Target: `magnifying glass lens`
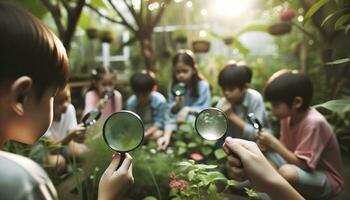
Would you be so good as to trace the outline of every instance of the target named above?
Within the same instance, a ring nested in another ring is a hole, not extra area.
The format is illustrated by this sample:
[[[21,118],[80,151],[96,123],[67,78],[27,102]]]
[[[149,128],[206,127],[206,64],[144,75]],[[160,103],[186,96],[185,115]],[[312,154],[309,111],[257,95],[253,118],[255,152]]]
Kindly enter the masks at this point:
[[[83,117],[82,122],[83,122],[85,126],[90,126],[95,124],[100,117],[101,116],[101,112],[97,109],[95,110],[93,110],[88,113]]]
[[[203,138],[207,140],[217,140],[223,137],[225,134],[227,130],[227,120],[225,114],[220,110],[216,108],[209,108],[200,112],[197,117],[195,123],[195,127],[198,134]]]
[[[182,82],[181,82],[177,83],[177,84],[173,86],[172,91],[172,93],[176,96],[184,96],[186,92],[186,85]]]
[[[144,135],[144,127],[142,122],[140,118],[137,114],[129,111],[121,111],[113,114],[108,118],[104,125],[103,130],[103,136],[108,146],[114,150],[120,152],[126,152],[130,151],[134,149],[140,145],[143,139]]]

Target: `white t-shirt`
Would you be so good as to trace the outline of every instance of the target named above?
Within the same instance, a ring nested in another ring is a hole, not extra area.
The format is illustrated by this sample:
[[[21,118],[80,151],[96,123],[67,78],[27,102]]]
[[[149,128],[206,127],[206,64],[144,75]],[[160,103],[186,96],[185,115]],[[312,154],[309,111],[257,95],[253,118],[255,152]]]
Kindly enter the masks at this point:
[[[66,113],[62,114],[61,119],[60,121],[53,121],[51,125],[44,135],[46,137],[50,137],[55,139],[58,140],[62,139],[67,135],[68,131],[72,129],[77,127],[76,111],[75,110],[74,106],[71,104],[70,104],[67,109]]]
[[[31,160],[25,157],[11,153],[0,151],[0,199],[9,200],[51,200],[57,200],[57,193],[51,181],[45,172],[38,164]]]

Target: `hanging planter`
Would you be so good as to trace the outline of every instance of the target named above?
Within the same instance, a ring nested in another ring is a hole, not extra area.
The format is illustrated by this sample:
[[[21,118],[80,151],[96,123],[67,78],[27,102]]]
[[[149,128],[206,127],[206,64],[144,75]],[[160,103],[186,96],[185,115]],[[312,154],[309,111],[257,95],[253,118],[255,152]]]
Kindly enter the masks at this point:
[[[110,31],[102,31],[100,37],[101,41],[107,43],[112,43],[114,40],[113,33]]]
[[[193,41],[192,44],[193,51],[196,53],[205,53],[209,51],[210,47],[210,42],[206,40],[195,40],[197,41]]]
[[[174,40],[178,43],[183,44],[187,42],[187,36],[185,31],[179,30],[177,31],[175,31],[174,34]]]
[[[280,22],[275,24],[274,24],[268,27],[268,32],[272,35],[282,35],[286,34],[290,32],[292,28],[291,24],[287,22]]]
[[[95,39],[98,35],[98,30],[95,28],[87,28],[86,31],[86,33],[89,39]]]
[[[223,40],[226,45],[231,45],[233,42],[233,37],[227,36],[229,37],[224,37]]]

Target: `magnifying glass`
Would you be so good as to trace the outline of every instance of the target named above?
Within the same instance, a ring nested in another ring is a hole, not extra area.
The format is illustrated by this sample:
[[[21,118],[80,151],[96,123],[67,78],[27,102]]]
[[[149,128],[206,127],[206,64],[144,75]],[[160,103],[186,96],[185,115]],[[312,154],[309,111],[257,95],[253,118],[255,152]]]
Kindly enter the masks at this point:
[[[186,92],[186,87],[185,83],[181,82],[179,82],[172,87],[172,92],[174,96],[184,96]]]
[[[108,117],[103,126],[103,136],[104,140],[109,147],[113,150],[122,153],[121,160],[117,168],[119,168],[121,164],[125,157],[125,153],[133,150],[137,148],[142,143],[144,136],[144,126],[142,121],[140,117],[134,112],[124,110],[114,113]]]
[[[89,112],[85,115],[84,116],[82,119],[82,121],[85,127],[88,127],[93,125],[96,124],[96,123],[100,117],[101,116],[101,112],[97,109],[93,109],[93,110]]]
[[[105,100],[111,99],[114,95],[114,91],[113,87],[107,87],[105,97],[104,95],[104,99],[107,99]]]
[[[217,108],[209,108],[202,110],[197,116],[195,122],[195,128],[197,132],[203,139],[210,140],[218,140],[224,137],[227,131],[228,127],[228,121],[226,116],[223,111]]]
[[[262,126],[260,122],[256,117],[254,113],[249,113],[248,116],[247,115],[249,121],[253,127],[257,130],[259,131],[257,132],[261,132],[263,127]]]

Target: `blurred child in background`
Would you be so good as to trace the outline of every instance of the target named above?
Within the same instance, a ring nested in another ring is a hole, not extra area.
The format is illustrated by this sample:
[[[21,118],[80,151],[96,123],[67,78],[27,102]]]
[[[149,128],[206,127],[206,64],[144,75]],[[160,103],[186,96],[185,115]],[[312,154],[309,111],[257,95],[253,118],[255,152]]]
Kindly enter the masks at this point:
[[[84,115],[96,108],[101,110],[102,117],[106,118],[112,114],[112,113],[120,111],[122,108],[122,96],[120,92],[114,89],[115,88],[116,78],[115,74],[109,72],[103,67],[98,67],[92,70],[92,75],[91,77],[92,83],[85,96],[85,105],[83,115]]]
[[[191,117],[191,113],[197,113],[201,111],[201,110],[210,106],[211,95],[209,83],[202,77],[198,71],[196,63],[194,57],[193,53],[189,50],[180,50],[174,57],[172,62],[173,66],[172,75],[172,82],[168,88],[168,108],[166,113],[166,117],[164,135],[157,140],[159,150],[160,149],[166,149],[169,144],[172,133],[177,129],[177,124],[189,119],[194,121],[194,116]],[[172,88],[179,82],[184,83],[187,91],[184,96],[175,96],[172,92]]]
[[[164,119],[166,108],[166,100],[164,96],[159,92],[155,91],[156,83],[154,77],[150,73],[145,71],[144,71],[134,73],[130,80],[130,84],[133,91],[134,95],[130,96],[127,101],[127,109],[136,113],[141,117],[145,126],[145,138],[156,139],[163,135],[164,123]]]

